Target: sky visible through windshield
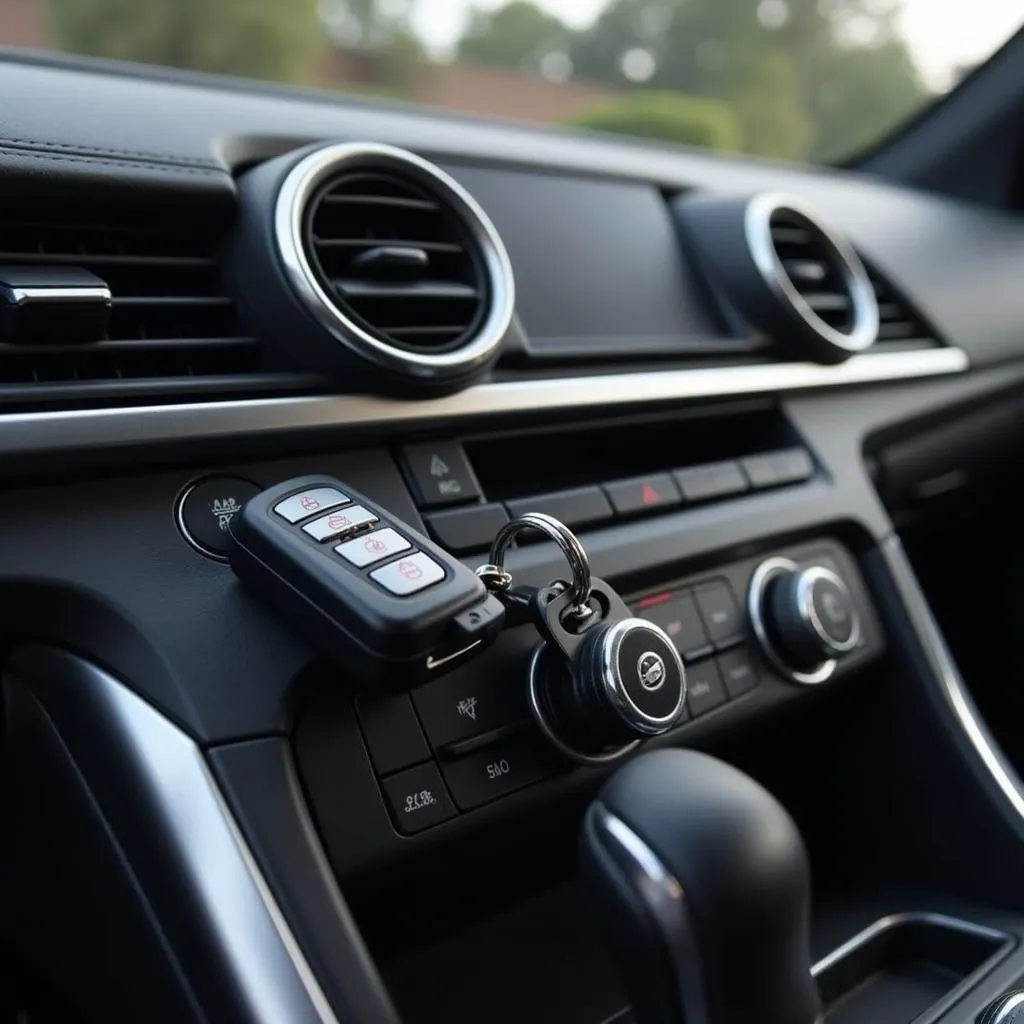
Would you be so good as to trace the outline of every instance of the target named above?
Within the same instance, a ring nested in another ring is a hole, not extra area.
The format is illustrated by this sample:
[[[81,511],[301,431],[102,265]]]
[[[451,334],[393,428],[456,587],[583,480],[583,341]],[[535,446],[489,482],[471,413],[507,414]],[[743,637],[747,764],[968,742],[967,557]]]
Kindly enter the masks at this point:
[[[792,161],[834,162],[869,146],[948,91],[1024,23],[1024,0],[0,0],[0,45],[69,52],[257,78],[442,107],[471,114],[605,132]]]

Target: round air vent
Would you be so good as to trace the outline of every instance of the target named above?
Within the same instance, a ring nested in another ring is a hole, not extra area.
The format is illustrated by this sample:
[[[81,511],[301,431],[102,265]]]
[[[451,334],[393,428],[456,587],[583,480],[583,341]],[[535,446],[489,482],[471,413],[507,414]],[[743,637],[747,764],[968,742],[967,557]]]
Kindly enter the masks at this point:
[[[760,195],[748,201],[745,218],[747,242],[756,266],[768,286],[777,292],[780,300],[791,307],[811,333],[812,343],[836,349],[840,356],[865,350],[876,340],[879,322],[878,305],[867,272],[852,246],[825,226],[819,218],[796,200],[784,196]]]
[[[852,246],[800,200],[785,195],[759,194],[748,198],[699,196],[682,200],[677,208],[695,244],[701,264],[724,301],[736,307],[749,322],[773,338],[782,350],[797,356],[830,363],[842,361],[874,344],[879,331],[879,310],[874,290],[866,269]]]
[[[314,150],[286,174],[277,196],[274,224],[276,243],[286,275],[302,303],[335,342],[381,368],[425,381],[457,382],[481,370],[494,359],[511,320],[514,302],[514,283],[510,264],[500,237],[482,209],[458,183],[433,164],[404,150],[378,144],[341,144]]]

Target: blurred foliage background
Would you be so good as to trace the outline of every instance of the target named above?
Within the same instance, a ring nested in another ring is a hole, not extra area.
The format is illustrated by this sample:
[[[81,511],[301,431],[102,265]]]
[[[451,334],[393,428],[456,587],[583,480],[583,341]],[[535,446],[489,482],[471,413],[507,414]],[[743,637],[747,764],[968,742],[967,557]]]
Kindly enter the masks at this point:
[[[588,28],[574,30],[532,0],[511,0],[495,10],[471,9],[451,54],[431,54],[413,29],[415,0],[38,0],[48,4],[49,31],[55,48],[94,55],[385,95],[508,116],[516,78],[534,82],[532,94],[520,106],[530,119],[787,160],[829,161],[868,145],[932,98],[897,27],[898,0],[611,0]],[[488,89],[494,90],[493,111],[482,101]],[[463,69],[462,78],[452,79],[452,68]],[[463,71],[478,68],[476,80]]]

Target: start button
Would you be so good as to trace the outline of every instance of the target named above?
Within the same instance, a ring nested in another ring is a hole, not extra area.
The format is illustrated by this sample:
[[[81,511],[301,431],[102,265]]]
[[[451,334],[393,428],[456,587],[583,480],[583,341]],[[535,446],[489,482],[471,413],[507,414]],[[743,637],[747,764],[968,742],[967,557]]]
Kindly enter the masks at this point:
[[[186,541],[197,550],[208,557],[223,561],[227,560],[228,544],[227,532],[231,520],[248,500],[258,494],[262,488],[246,479],[230,476],[214,476],[195,481],[183,491],[178,501],[176,517],[179,528]]]

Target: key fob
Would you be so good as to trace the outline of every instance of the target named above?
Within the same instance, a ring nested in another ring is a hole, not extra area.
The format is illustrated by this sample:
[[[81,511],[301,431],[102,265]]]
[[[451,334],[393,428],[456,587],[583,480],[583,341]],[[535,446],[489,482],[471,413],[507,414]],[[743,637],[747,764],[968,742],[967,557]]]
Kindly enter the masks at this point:
[[[502,627],[504,609],[475,573],[416,531],[341,481],[324,476],[308,476],[281,483],[250,499],[230,523],[229,562],[242,581],[336,663],[353,686],[362,689],[407,689],[460,665],[490,644]]]

